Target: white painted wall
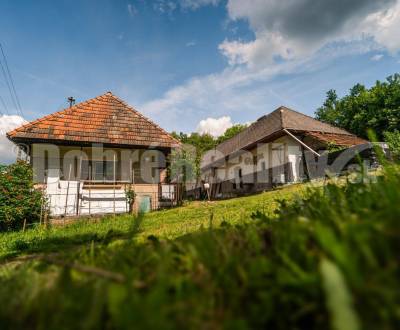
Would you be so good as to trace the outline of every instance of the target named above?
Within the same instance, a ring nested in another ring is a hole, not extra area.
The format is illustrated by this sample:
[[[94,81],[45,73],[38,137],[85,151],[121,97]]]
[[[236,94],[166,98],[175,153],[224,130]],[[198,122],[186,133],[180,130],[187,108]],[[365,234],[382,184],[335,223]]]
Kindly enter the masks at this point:
[[[93,190],[83,189],[81,185],[78,191],[79,181],[64,181],[59,179],[58,174],[56,170],[49,170],[49,175],[46,188],[46,194],[49,204],[51,216],[60,216],[64,215],[69,216],[73,216],[77,215],[77,204],[79,204],[79,214],[83,215],[94,214],[107,214],[114,213],[114,204],[116,213],[123,213],[128,212],[128,207],[126,201],[118,200],[114,202],[113,200],[83,201],[78,200],[78,192],[84,197],[88,197],[102,199],[106,198],[109,199],[121,199],[126,197],[124,189],[116,189],[114,194],[114,189],[91,189]]]
[[[80,209],[80,214],[84,215],[95,214],[110,214],[114,213],[114,204],[115,202],[115,213],[125,213],[129,211],[129,209],[126,201],[112,201],[114,200],[87,201],[83,200]],[[90,192],[88,189],[82,190],[83,197],[87,197],[104,199],[105,198],[114,199],[114,193],[113,189],[94,189]],[[120,199],[125,198],[125,191],[122,189],[115,189],[115,198]]]
[[[301,145],[295,140],[289,136],[284,136],[270,143],[260,144],[251,151],[247,151],[240,156],[232,157],[222,166],[214,171],[219,181],[231,180],[235,178],[235,172],[237,168],[241,168],[243,176],[253,173],[257,171],[262,171],[264,162],[266,169],[284,164],[290,161],[293,174],[293,178],[295,182],[301,179],[300,166],[302,154]],[[201,179],[210,182],[211,170],[202,171]],[[257,164],[253,164],[253,156],[257,156]]]

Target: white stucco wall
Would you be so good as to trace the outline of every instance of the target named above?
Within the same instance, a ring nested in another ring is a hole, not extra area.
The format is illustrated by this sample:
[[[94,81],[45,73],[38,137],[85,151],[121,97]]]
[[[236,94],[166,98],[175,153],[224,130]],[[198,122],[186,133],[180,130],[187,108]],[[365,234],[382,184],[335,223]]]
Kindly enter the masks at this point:
[[[293,180],[297,181],[301,179],[300,167],[302,152],[301,145],[294,139],[288,136],[284,136],[270,143],[266,143],[260,144],[251,151],[246,151],[239,156],[231,157],[229,159],[224,165],[215,170],[215,174],[219,181],[231,180],[235,178],[235,172],[240,167],[242,171],[242,176],[261,171],[263,170],[263,164],[265,165],[265,169],[282,165],[290,161],[293,174]],[[202,172],[201,178],[206,181],[210,181],[210,177],[212,177],[212,170],[207,170]],[[253,162],[255,155],[257,159],[257,163],[253,165]]]

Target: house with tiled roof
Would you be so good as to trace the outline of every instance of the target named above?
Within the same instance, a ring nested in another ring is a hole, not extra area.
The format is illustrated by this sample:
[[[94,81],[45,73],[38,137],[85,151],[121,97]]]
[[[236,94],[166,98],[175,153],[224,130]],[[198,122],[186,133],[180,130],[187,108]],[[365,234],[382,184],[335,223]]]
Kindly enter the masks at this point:
[[[168,184],[168,177],[167,173],[168,159],[172,149],[179,146],[179,142],[159,126],[110,92],[71,106],[63,110],[38,119],[7,133],[8,139],[25,149],[28,159],[33,166],[36,182],[45,188],[49,197],[53,215],[70,215],[126,212],[129,207],[126,196],[126,190],[134,191],[136,195],[135,205],[145,211],[160,207],[163,201],[173,201],[176,196],[175,186]]]
[[[266,190],[278,184],[301,181],[307,177],[308,171],[305,160],[305,154],[310,153],[317,158],[321,156],[322,152],[332,147],[344,149],[367,144],[369,142],[344,130],[322,122],[286,107],[282,106],[269,114],[263,116],[232,138],[218,145],[215,149],[208,152],[204,157],[201,169],[203,183],[209,183],[212,197],[228,197],[249,192],[256,192]]]

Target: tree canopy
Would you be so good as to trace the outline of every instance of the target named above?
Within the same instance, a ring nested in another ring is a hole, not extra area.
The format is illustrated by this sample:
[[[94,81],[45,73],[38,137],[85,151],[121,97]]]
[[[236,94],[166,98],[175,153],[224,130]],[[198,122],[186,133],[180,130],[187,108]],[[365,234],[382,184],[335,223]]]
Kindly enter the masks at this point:
[[[324,103],[316,112],[316,118],[322,121],[347,130],[352,133],[361,137],[367,138],[367,132],[370,128],[374,131],[379,139],[383,139],[385,132],[393,132],[400,129],[400,74],[395,74],[388,77],[385,82],[378,81],[369,89],[363,85],[357,84],[350,89],[349,94],[339,98],[335,90],[329,90]]]
[[[177,166],[187,168],[184,172],[188,172],[190,168],[197,178],[200,174],[200,166],[201,158],[205,152],[214,148],[219,144],[229,139],[247,128],[247,125],[237,124],[227,129],[224,134],[216,138],[209,134],[204,134],[194,133],[188,134],[181,132],[180,133],[172,132],[171,135],[185,145],[189,145],[193,146],[193,149],[187,148],[187,146],[174,154],[175,164],[180,164]],[[171,176],[181,171],[181,169],[171,168]],[[187,176],[186,179],[194,178],[191,176]]]

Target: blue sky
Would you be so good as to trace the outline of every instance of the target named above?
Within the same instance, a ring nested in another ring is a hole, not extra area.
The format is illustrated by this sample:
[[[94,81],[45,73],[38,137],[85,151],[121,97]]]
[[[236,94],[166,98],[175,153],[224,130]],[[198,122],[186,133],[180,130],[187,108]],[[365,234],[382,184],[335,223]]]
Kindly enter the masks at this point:
[[[59,110],[67,106],[66,97],[73,95],[79,102],[110,90],[169,131],[209,131],[214,134],[219,134],[233,123],[251,122],[282,104],[311,115],[322,104],[327,90],[336,89],[341,96],[356,82],[370,85],[400,70],[399,54],[400,42],[396,33],[400,28],[400,8],[398,0],[357,0],[350,2],[343,0],[314,1],[270,0],[161,0],[149,1],[139,0],[27,1],[1,0],[0,5],[0,40],[5,50],[23,110],[24,119],[28,121]],[[3,78],[0,74],[0,94],[6,101],[10,115],[15,113]],[[1,117],[4,124],[7,117]]]

